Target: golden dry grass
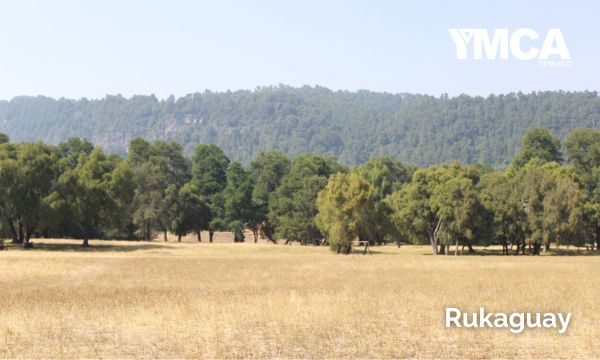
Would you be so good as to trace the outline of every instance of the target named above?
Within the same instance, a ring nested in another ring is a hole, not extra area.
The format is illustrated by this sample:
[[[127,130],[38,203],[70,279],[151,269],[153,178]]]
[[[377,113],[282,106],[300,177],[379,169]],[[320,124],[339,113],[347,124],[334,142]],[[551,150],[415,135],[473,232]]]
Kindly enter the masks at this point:
[[[324,248],[262,244],[185,243],[91,241],[92,249],[81,252],[79,242],[64,240],[35,240],[37,249],[25,251],[14,249],[0,252],[0,302],[0,357],[15,358],[371,358],[405,357],[532,358],[598,358],[600,331],[600,286],[596,272],[600,266],[600,256],[573,256],[510,257],[493,256],[435,257],[428,255],[428,247],[377,247],[373,256],[336,256]],[[443,320],[446,306],[456,306],[466,310],[476,310],[480,305],[495,311],[549,311],[572,312],[574,316],[566,335],[558,335],[556,330],[527,330],[518,336],[503,330],[445,329]]]

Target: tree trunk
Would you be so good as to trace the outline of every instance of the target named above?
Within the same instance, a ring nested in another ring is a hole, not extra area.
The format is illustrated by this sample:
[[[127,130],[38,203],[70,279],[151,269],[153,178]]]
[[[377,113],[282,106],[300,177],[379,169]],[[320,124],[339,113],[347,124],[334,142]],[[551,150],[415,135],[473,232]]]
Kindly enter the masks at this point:
[[[596,246],[596,250],[599,251],[600,251],[600,217],[597,222],[595,232]]]
[[[450,249],[450,243],[448,240],[445,245],[445,255],[449,255]]]
[[[259,232],[258,228],[254,228],[256,229],[252,229],[253,234],[254,238],[254,243],[257,243]]]
[[[163,238],[164,236],[164,242],[167,242],[168,240],[167,232],[165,229],[164,234]]]
[[[438,246],[439,236],[438,236],[443,224],[443,221],[439,220],[438,220],[435,227],[433,231],[429,230],[428,231],[431,244],[432,245],[433,255],[435,255],[439,254]]]
[[[467,243],[468,251],[470,253],[475,253],[475,251],[471,244],[472,243]]]
[[[25,235],[24,233],[25,238],[24,238],[26,246],[29,246],[30,240],[33,236],[35,226],[27,226],[26,224],[25,229]]]
[[[266,238],[274,244],[277,244],[277,239],[276,241],[273,237],[273,228],[269,226],[266,222],[263,222],[260,227],[259,230],[260,233],[261,231],[262,236]]]
[[[437,244],[433,236],[430,236],[430,242],[432,247],[433,253],[433,255],[437,255],[438,253],[438,249]]]
[[[200,242],[202,241],[201,236],[201,230],[196,230],[197,241]]]
[[[180,244],[182,236],[181,234],[178,234],[178,241]]]
[[[82,245],[84,248],[88,248],[89,246],[88,238],[86,236],[85,238],[84,236]]]
[[[533,254],[536,255],[540,255],[540,252],[542,244],[538,242],[537,242],[533,244]]]
[[[19,243],[25,246],[25,239],[24,235],[23,226],[21,222],[19,220],[18,227],[18,237]]]
[[[31,247],[29,240],[31,235],[29,231],[28,232],[28,227],[21,225],[20,226],[20,233],[21,243],[23,248],[26,249]]]
[[[458,254],[459,248],[459,244],[458,239],[456,239],[455,244],[455,251],[454,255],[457,256]]]
[[[211,243],[213,242],[214,230],[209,230],[209,242]]]
[[[149,223],[145,222],[143,227],[144,231],[143,240],[147,241],[151,240],[150,229]]]
[[[19,243],[19,238],[14,224],[10,216],[7,216],[6,222],[8,223],[8,224],[12,239],[12,243],[14,244]]]

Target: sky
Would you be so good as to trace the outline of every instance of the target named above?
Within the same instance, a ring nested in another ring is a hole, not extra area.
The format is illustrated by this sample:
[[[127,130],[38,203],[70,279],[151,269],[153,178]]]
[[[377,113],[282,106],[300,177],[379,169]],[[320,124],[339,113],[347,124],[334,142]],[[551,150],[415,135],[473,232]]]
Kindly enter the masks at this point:
[[[597,90],[600,86],[600,30],[597,25],[600,3],[593,1],[375,1],[300,0],[296,1],[232,1],[224,0],[202,1],[138,1],[0,0],[0,99],[9,99],[21,95],[75,98],[101,98],[108,94],[129,97],[136,94],[179,97],[193,92],[249,89],[277,84],[323,86],[336,90],[354,90],[363,89],[396,93],[405,92],[455,96],[460,94],[483,95],[521,91],[554,90]],[[449,33],[448,28],[485,28],[492,32],[497,28],[506,28],[512,32],[520,28],[532,28],[541,35],[537,42],[525,39],[522,46],[540,46],[549,28],[560,28],[570,54],[572,66],[567,68],[543,68],[537,61],[457,59],[455,45]]]

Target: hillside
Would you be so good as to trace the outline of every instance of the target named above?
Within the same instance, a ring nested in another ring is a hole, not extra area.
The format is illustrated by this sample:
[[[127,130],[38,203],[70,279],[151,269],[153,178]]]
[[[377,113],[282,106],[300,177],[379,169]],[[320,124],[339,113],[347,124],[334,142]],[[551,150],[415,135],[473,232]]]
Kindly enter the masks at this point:
[[[74,100],[43,97],[18,97],[8,101],[0,101],[0,130],[17,142],[41,140],[55,144],[74,136],[86,138],[110,151],[125,153],[129,139],[140,136],[150,139],[177,140],[189,154],[197,143],[213,143],[219,145],[232,158],[246,163],[263,150],[279,150],[293,156],[308,152],[315,152],[334,157],[347,164],[361,163],[376,155],[391,155],[404,162],[426,165],[457,159],[465,163],[483,162],[498,166],[506,165],[515,154],[526,129],[532,127],[545,127],[563,139],[574,127],[600,127],[600,100],[596,92],[542,92],[523,94],[492,95],[486,98],[462,95],[457,97],[381,93],[368,91],[334,91],[321,87],[294,87],[281,86],[261,88],[249,91],[195,93],[176,99],[159,100],[153,96],[134,96],[130,99],[119,96],[109,96],[99,100]]]

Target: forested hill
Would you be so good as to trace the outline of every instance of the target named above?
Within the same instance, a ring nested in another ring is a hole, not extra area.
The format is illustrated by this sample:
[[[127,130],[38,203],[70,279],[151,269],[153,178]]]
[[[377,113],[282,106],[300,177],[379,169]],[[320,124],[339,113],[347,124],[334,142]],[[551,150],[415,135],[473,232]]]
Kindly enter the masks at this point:
[[[540,92],[528,94],[521,93],[483,97],[460,96],[451,98],[408,94],[394,94],[365,91],[352,92],[331,90],[321,87],[294,87],[281,86],[260,88],[254,91],[212,92],[197,93],[176,99],[159,100],[153,96],[134,96],[130,99],[119,96],[108,96],[100,100],[74,100],[43,97],[18,97],[8,101],[0,101],[0,130],[17,142],[41,140],[55,144],[74,136],[86,138],[110,151],[125,153],[128,142],[135,137],[141,136],[149,139],[178,140],[189,154],[198,143],[215,143],[233,159],[246,163],[263,150],[279,150],[293,156],[309,152],[315,152],[334,157],[345,164],[357,164],[377,155],[391,155],[404,162],[426,165],[457,159],[464,163],[483,162],[499,166],[506,165],[517,151],[526,129],[533,127],[546,127],[562,139],[575,127],[595,128],[600,126],[600,100],[597,92]]]

